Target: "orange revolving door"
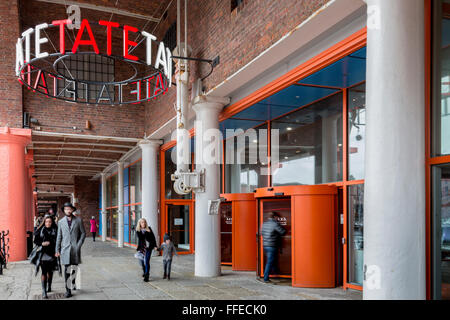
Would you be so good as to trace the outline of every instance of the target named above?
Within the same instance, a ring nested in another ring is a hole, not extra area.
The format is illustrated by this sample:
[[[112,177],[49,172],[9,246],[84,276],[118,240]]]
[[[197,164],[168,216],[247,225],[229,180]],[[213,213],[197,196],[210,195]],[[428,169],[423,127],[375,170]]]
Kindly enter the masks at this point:
[[[317,287],[330,288],[336,286],[335,267],[336,236],[337,188],[333,186],[320,185],[318,186],[298,186],[265,188],[257,189],[255,196],[258,200],[259,215],[258,220],[259,230],[271,211],[277,212],[279,216],[278,221],[281,226],[286,229],[286,233],[280,240],[280,250],[276,264],[274,277],[292,277],[292,287]],[[262,238],[259,232],[258,260],[258,275],[263,276],[265,261]]]
[[[256,201],[253,193],[248,194],[221,194],[222,201],[220,210],[221,220],[221,240],[222,264],[232,265],[232,270],[237,271],[256,271],[257,247],[257,241],[255,237],[257,229]]]

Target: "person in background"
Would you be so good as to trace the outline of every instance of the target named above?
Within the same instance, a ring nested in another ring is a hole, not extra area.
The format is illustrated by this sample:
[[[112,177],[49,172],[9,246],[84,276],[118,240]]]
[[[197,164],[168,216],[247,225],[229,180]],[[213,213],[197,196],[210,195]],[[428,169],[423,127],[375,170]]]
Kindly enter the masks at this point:
[[[136,236],[138,240],[138,245],[136,250],[144,255],[144,259],[140,261],[141,265],[143,269],[143,273],[144,281],[147,282],[149,281],[150,265],[150,259],[152,251],[157,248],[156,240],[154,234],[152,230],[148,225],[146,219],[142,218],[138,221],[136,232]]]
[[[45,215],[44,212],[39,212],[39,214],[36,218],[35,216],[34,231],[35,231],[41,226],[43,222],[44,216]]]
[[[273,269],[275,267],[275,263],[280,245],[280,238],[287,232],[284,228],[280,226],[276,219],[278,217],[278,213],[274,212],[269,212],[267,221],[264,222],[261,228],[261,232],[263,239],[263,243],[264,251],[266,255],[267,259],[266,265],[264,271],[264,283],[270,283],[269,277],[270,273]]]
[[[48,215],[53,218],[54,221],[57,225],[58,219],[58,217],[54,212],[52,208],[51,207],[48,211]]]
[[[163,238],[163,242],[158,250],[163,252],[163,262],[164,274],[163,279],[171,280],[170,279],[170,277],[172,261],[174,255],[178,255],[175,247],[168,233],[166,233]]]
[[[96,235],[98,227],[98,225],[96,221],[95,216],[92,216],[90,222],[91,228],[90,226],[90,231],[92,235],[93,239],[94,243],[95,241]]]
[[[48,296],[47,293],[51,291],[52,280],[53,276],[53,272],[57,266],[57,260],[55,256],[55,251],[57,235],[57,228],[53,218],[49,215],[46,215],[41,225],[37,229],[34,234],[34,243],[38,246],[42,246],[39,261],[37,261],[37,268],[40,267],[41,269],[42,298],[47,300]],[[38,270],[36,268],[36,273]]]

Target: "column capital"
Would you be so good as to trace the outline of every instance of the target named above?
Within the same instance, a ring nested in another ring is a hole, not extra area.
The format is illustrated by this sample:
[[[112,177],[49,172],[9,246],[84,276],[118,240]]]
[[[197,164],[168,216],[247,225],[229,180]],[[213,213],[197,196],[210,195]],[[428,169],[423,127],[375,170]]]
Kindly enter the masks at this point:
[[[31,142],[31,129],[10,128],[8,127],[0,127],[0,143],[8,143],[21,144],[25,146]]]
[[[147,148],[150,147],[155,148],[159,148],[161,144],[162,146],[163,141],[161,140],[156,140],[142,139],[144,140],[140,140],[138,144],[141,149]]]
[[[192,107],[195,112],[197,112],[201,110],[207,109],[211,110],[212,109],[216,110],[220,112],[223,108],[226,105],[230,103],[230,98],[226,97],[218,97],[212,96],[200,95],[193,99],[192,103]]]

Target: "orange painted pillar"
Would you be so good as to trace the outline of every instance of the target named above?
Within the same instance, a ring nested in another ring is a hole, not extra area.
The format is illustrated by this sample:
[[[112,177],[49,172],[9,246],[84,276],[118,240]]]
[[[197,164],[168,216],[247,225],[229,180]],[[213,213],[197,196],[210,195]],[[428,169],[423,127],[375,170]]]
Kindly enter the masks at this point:
[[[9,230],[10,247],[9,254],[10,254],[9,261],[16,261],[26,259],[26,196],[26,182],[28,172],[25,169],[25,147],[31,140],[31,129],[11,129],[6,127],[0,129],[0,208],[0,230]]]

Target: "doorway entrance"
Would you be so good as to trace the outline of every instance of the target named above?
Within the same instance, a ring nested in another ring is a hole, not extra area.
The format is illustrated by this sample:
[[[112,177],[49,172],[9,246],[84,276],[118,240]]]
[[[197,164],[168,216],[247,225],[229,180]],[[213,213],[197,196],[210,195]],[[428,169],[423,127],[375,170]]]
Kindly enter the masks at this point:
[[[291,222],[291,198],[284,198],[282,199],[265,199],[260,201],[259,230],[260,230],[263,224],[268,218],[269,212],[276,212],[278,215],[277,221],[287,232],[280,238],[279,251],[275,263],[275,272],[271,274],[271,277],[288,278],[292,278],[292,265]],[[264,274],[264,269],[267,259],[266,255],[263,248],[263,241],[261,233],[259,239],[259,250],[260,252],[259,271],[261,278]]]
[[[166,203],[165,208],[165,224],[164,233],[168,233],[170,235],[178,253],[183,254],[188,254],[193,253],[193,234],[192,230],[193,226],[193,216],[192,207],[190,203],[186,202],[187,203]]]

